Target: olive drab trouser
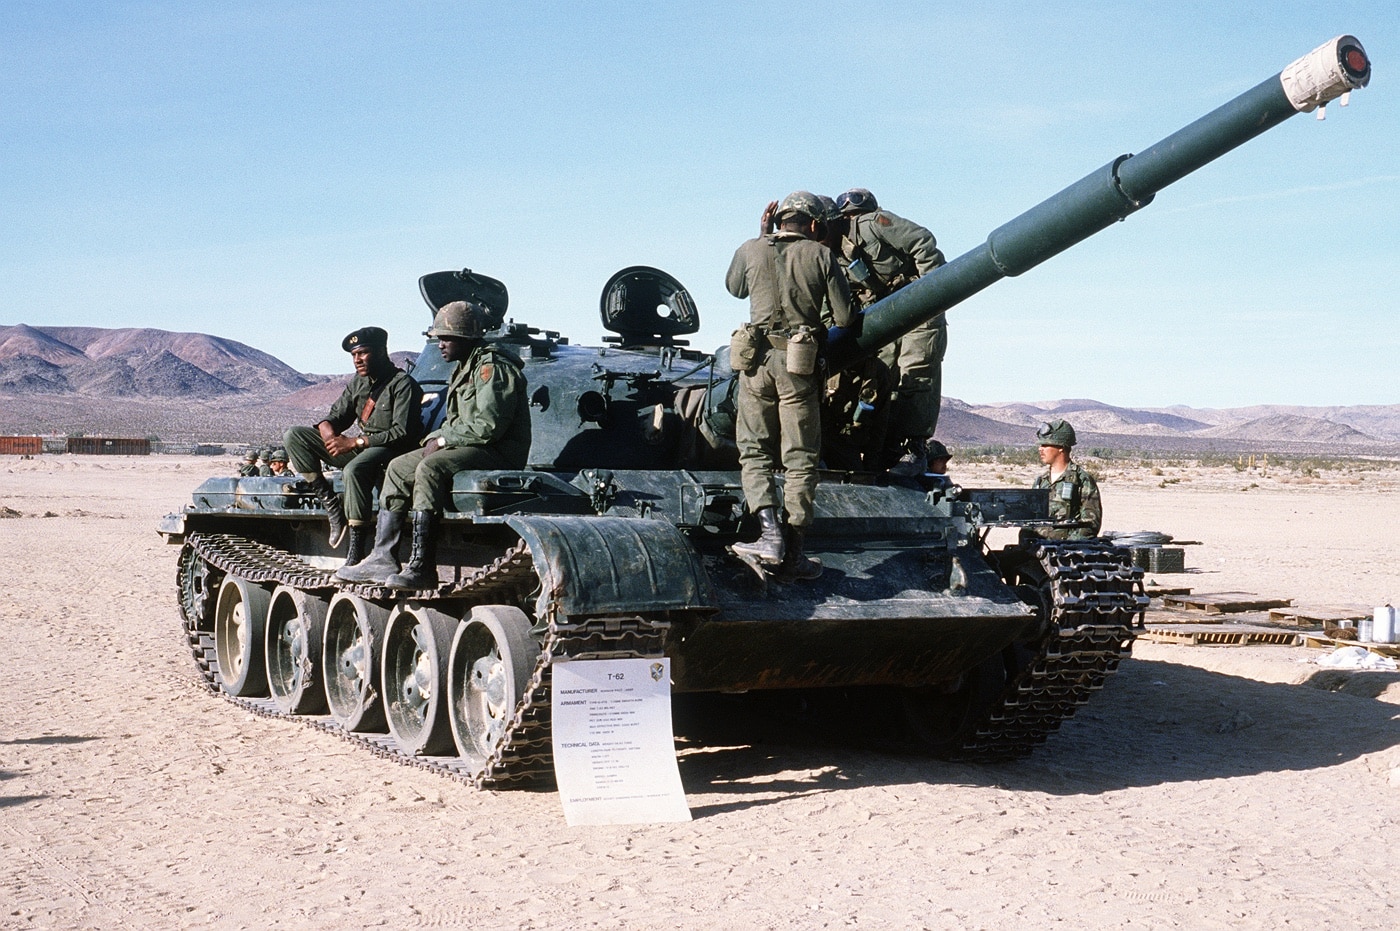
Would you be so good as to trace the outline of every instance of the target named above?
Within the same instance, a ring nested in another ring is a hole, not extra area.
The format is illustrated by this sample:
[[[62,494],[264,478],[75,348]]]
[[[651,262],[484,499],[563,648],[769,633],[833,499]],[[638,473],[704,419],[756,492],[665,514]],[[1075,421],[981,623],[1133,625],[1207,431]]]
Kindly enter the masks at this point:
[[[386,467],[398,451],[384,446],[374,446],[334,456],[328,452],[318,430],[312,427],[296,426],[285,430],[284,444],[292,471],[304,474],[320,473],[322,464],[343,469],[344,505],[346,519],[356,524],[373,523],[373,493],[383,476]]]
[[[753,374],[740,374],[737,404],[736,439],[739,451],[742,484],[749,511],[755,512],[764,507],[785,506],[791,526],[804,527],[812,522],[821,434],[821,401],[825,375],[821,363],[811,375],[788,373],[785,350],[769,348]],[[783,501],[778,500],[775,474],[780,467],[785,470]]]
[[[897,382],[889,420],[888,439],[892,443],[911,437],[928,437],[934,435],[941,407],[941,367],[947,346],[947,325],[941,315],[921,325],[880,350],[879,356],[891,369]]]
[[[457,472],[472,470],[501,470],[513,468],[502,455],[488,446],[447,447],[424,458],[420,449],[396,457],[388,466],[381,496],[382,505],[391,511],[404,512],[410,510],[441,514],[449,503],[454,476]]]

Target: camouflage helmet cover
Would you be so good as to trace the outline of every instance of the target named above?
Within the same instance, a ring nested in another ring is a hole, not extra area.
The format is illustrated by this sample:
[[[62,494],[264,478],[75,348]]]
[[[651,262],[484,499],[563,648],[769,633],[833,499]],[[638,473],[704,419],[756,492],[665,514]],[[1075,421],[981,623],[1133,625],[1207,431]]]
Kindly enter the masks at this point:
[[[436,312],[432,327],[424,334],[430,338],[453,337],[467,339],[473,339],[483,337],[491,321],[490,313],[480,305],[465,301],[455,301],[445,305]]]
[[[952,459],[951,454],[945,445],[941,442],[935,439],[929,439],[926,444],[926,459],[931,462],[940,459]]]
[[[280,448],[276,448],[271,453],[267,460],[270,462],[288,462],[288,455],[284,449]]]
[[[1068,449],[1076,445],[1076,436],[1073,427],[1067,422],[1061,419],[1057,419],[1043,424],[1037,432],[1038,444],[1042,446],[1054,446]]]
[[[829,223],[841,219],[842,215],[833,198],[825,195],[816,195],[818,199],[826,211],[825,220]]]
[[[244,453],[244,462],[255,462],[258,458],[258,449],[250,448]]]
[[[818,196],[806,191],[799,190],[789,194],[781,202],[774,217],[780,220],[788,215],[797,214],[816,220],[826,220],[827,211]]]

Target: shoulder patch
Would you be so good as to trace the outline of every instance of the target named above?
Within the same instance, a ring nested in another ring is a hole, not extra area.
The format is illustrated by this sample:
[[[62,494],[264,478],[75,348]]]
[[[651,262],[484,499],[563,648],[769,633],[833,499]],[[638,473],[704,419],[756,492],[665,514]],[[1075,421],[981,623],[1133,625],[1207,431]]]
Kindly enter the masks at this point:
[[[494,367],[491,363],[487,363],[480,366],[478,370],[480,380],[484,383],[490,382],[494,371]]]
[[[888,216],[882,212],[876,215],[876,222],[881,225],[887,227],[892,225],[892,222]]]

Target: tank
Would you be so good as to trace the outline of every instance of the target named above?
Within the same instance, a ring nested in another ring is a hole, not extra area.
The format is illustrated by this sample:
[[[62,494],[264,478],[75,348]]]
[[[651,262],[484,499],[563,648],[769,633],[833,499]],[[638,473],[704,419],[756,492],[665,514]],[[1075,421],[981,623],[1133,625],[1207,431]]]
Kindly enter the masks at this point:
[[[699,330],[699,310],[681,283],[661,269],[631,265],[605,282],[599,307],[607,335],[600,346],[576,346],[561,334],[510,320],[493,336],[525,359],[534,434],[528,469],[458,473],[439,530],[439,586],[413,593],[335,580],[341,557],[326,546],[326,517],[301,482],[280,478],[210,478],[158,530],[176,547],[178,600],[188,647],[210,689],[258,713],[294,717],[400,759],[485,787],[508,786],[551,778],[550,679],[555,659],[670,657],[674,693],[801,693],[842,711],[853,740],[878,734],[884,743],[950,758],[1000,761],[1026,755],[1097,691],[1130,649],[1148,600],[1128,551],[1102,540],[1048,541],[1033,533],[1049,524],[1046,490],[959,487],[936,475],[912,480],[859,472],[822,473],[806,548],[825,565],[819,579],[785,584],[737,560],[726,547],[758,533],[744,505],[732,436],[734,380],[725,351],[697,352],[683,339]],[[1148,204],[1159,189],[1298,112],[1312,110],[1368,82],[1371,67],[1359,41],[1344,35],[1138,155],[1123,155],[991,233],[985,243],[867,309],[858,326],[830,335],[830,364],[849,365],[1004,276],[1018,274]],[[485,303],[506,319],[508,292],[502,281],[462,269],[425,275],[419,286],[430,312],[458,298]],[[415,366],[429,426],[440,420],[449,368],[430,341]],[[1021,542],[992,550],[988,532],[999,527],[1025,529]]]

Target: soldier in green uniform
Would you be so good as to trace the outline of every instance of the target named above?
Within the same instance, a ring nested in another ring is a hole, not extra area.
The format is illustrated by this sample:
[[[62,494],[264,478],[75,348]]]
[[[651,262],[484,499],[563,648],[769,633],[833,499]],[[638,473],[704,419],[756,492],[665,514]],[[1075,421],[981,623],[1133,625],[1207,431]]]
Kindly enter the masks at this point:
[[[734,544],[734,551],[792,578],[816,578],[822,566],[803,554],[805,528],[812,522],[821,434],[820,410],[825,368],[819,358],[826,336],[825,310],[833,324],[847,327],[854,318],[849,289],[832,252],[819,242],[825,234],[825,209],[814,195],[801,190],[787,196],[771,215],[778,228],[740,245],[725,278],[728,291],[736,297],[751,299],[751,321],[736,331],[730,362],[739,373],[736,428],[743,488],[748,508],[758,516],[762,532],[757,541]],[[783,499],[787,522],[779,520],[776,473],[780,467],[785,471]]]
[[[292,468],[307,481],[327,513],[330,526],[329,543],[336,548],[350,529],[346,563],[351,566],[364,558],[369,540],[373,492],[392,457],[416,448],[422,431],[421,416],[422,389],[412,377],[394,365],[387,352],[388,332],[372,325],[346,335],[341,348],[350,353],[356,372],[325,418],[314,427],[295,426],[285,431],[284,442]],[[322,463],[343,469],[345,492],[344,506],[321,471]],[[350,437],[343,434],[352,425],[359,425],[359,436]]]
[[[1034,488],[1050,490],[1049,511],[1051,519],[1058,522],[1077,522],[1082,526],[1039,530],[1038,535],[1046,539],[1067,540],[1087,539],[1097,536],[1102,524],[1102,508],[1099,490],[1093,477],[1069,457],[1077,439],[1072,426],[1063,419],[1043,424],[1037,433],[1040,460],[1048,469],[1035,479]]]
[[[264,447],[259,451],[256,466],[258,477],[270,477],[273,473],[269,459],[272,449]]]
[[[881,208],[867,189],[854,188],[838,196],[834,201],[844,220],[833,225],[840,234],[839,251],[853,295],[862,310],[946,262],[930,230]],[[926,441],[935,431],[941,404],[941,366],[947,343],[947,327],[942,313],[882,349],[879,357],[889,368],[896,383],[886,438],[886,462],[897,458],[890,469],[897,474],[913,475],[923,473],[927,466]]]
[[[458,471],[520,469],[527,464],[531,440],[529,398],[521,360],[502,346],[485,343],[484,334],[495,323],[486,307],[459,300],[439,309],[427,337],[436,338],[444,360],[458,363],[448,384],[443,427],[428,434],[421,449],[396,457],[387,468],[373,550],[359,565],[342,567],[336,576],[347,581],[376,583],[395,588],[422,590],[438,587],[435,535],[435,522],[449,502],[453,478]],[[411,508],[411,554],[402,572],[395,551]]]
[[[274,477],[283,476],[289,476],[291,472],[288,466],[289,458],[285,450],[281,448],[275,448],[269,456],[268,460],[270,471],[270,475]]]
[[[258,475],[258,469],[257,465],[258,455],[258,450],[250,448],[246,452],[242,463],[238,469],[238,477],[254,477]]]

